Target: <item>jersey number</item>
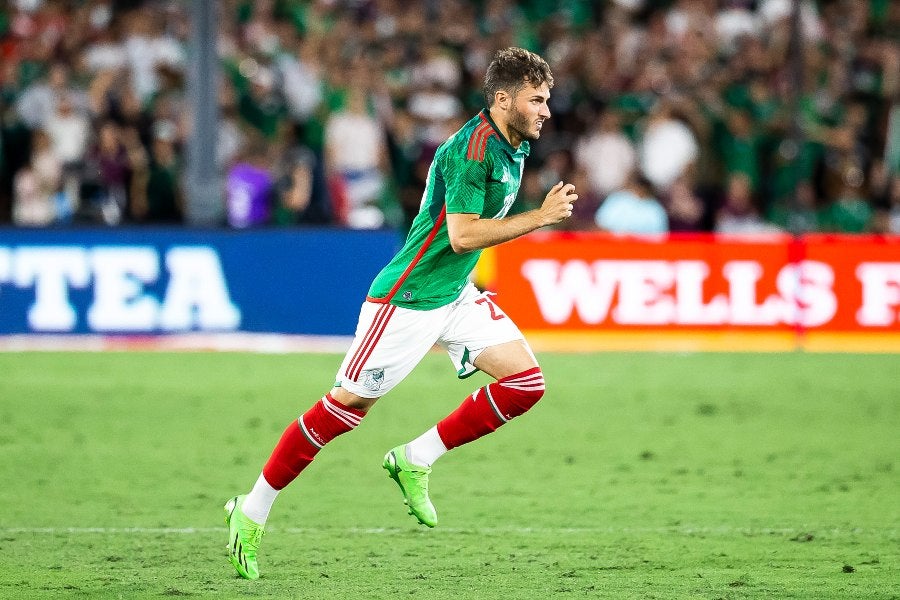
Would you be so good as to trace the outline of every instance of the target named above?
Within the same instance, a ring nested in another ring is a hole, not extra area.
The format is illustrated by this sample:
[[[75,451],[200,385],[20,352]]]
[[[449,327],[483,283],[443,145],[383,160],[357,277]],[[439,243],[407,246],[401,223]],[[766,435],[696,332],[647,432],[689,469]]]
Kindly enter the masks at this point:
[[[500,320],[506,317],[506,316],[496,304],[491,301],[489,297],[485,296],[482,296],[475,301],[476,304],[485,304],[489,308],[492,321],[493,320]]]

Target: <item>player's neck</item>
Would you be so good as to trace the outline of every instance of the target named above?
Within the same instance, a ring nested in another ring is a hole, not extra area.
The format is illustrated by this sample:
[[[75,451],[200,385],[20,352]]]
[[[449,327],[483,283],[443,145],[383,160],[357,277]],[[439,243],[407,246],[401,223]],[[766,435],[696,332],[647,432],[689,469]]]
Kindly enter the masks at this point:
[[[515,131],[510,128],[504,111],[496,105],[491,107],[488,111],[491,118],[500,133],[514,149],[518,149],[523,139]]]

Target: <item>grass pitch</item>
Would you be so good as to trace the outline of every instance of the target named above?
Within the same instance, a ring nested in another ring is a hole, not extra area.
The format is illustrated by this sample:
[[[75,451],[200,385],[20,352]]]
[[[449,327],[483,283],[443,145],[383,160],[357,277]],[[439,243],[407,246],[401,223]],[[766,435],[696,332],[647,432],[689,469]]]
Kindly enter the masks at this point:
[[[442,457],[432,476],[432,493],[441,522],[428,531],[405,514],[399,491],[380,466],[383,452],[428,428],[487,378],[456,381],[447,358],[430,354],[408,380],[377,404],[358,430],[335,440],[277,501],[261,551],[261,581],[238,580],[224,554],[223,502],[251,485],[285,425],[329,389],[341,357],[333,355],[0,353],[0,597],[202,598],[431,599],[499,598],[722,599],[752,598],[885,599],[900,597],[900,362],[898,356],[791,354],[597,354],[540,356],[548,382],[548,395],[529,413],[487,437]]]

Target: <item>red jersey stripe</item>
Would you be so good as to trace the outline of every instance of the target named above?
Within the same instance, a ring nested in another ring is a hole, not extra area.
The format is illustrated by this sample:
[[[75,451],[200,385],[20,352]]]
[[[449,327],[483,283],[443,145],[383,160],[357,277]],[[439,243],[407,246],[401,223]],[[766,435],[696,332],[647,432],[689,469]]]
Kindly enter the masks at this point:
[[[488,137],[494,133],[490,124],[486,120],[482,122],[486,127],[479,126],[480,130],[479,135],[474,147],[471,159],[479,161],[483,161],[484,157],[484,150],[486,146],[486,141]]]
[[[446,217],[446,205],[444,205],[428,236],[413,259],[386,296],[381,299],[375,299],[374,302],[388,303],[398,291],[409,275],[424,255],[424,254],[433,241],[437,234]]]
[[[485,121],[484,121],[476,127],[470,136],[468,145],[466,158],[470,160],[474,158],[479,143],[478,141],[484,133],[491,126]]]
[[[479,161],[479,162],[484,160],[485,153],[487,145],[489,138],[496,135],[492,130],[488,135],[484,136],[483,140],[481,143],[480,148],[476,155],[475,159]]]

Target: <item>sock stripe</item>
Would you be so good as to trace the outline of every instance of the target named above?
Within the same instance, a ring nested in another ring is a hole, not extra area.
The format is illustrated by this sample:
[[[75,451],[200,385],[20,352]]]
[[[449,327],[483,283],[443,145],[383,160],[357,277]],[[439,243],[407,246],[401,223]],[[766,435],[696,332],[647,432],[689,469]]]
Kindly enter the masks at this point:
[[[507,378],[498,381],[498,385],[504,388],[525,391],[536,391],[545,389],[545,382],[541,373],[537,373],[515,378]]]
[[[535,383],[537,384],[520,385],[516,385],[500,384],[503,388],[518,390],[527,391],[531,391],[544,390],[545,388],[544,383]]]
[[[300,427],[301,431],[304,435],[308,442],[320,450],[324,445],[316,441],[312,434],[308,430],[305,424],[302,415],[298,420]]]
[[[515,377],[505,378],[500,380],[501,383],[524,381],[541,380],[545,379],[541,373],[534,373],[536,374],[524,375],[519,377]]]
[[[537,376],[543,377],[540,367],[533,367],[522,372],[514,374],[504,378],[497,380],[500,382],[512,381],[515,380],[528,377]]]
[[[483,388],[485,391],[486,397],[493,411],[498,418],[504,423],[508,421],[499,409],[492,396],[488,385]]]
[[[507,377],[507,378],[498,380],[498,384],[503,385],[509,383],[523,383],[531,381],[539,381],[543,384],[544,376],[540,373],[535,373],[531,375],[524,375],[521,377]]]
[[[326,411],[349,427],[354,428],[360,424],[362,417],[340,407],[326,395],[321,400]]]

